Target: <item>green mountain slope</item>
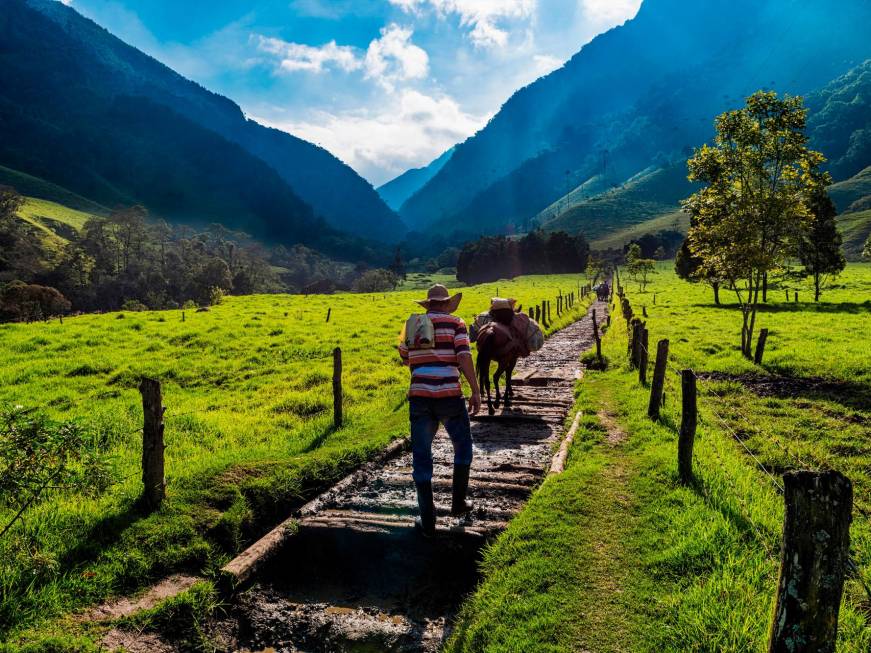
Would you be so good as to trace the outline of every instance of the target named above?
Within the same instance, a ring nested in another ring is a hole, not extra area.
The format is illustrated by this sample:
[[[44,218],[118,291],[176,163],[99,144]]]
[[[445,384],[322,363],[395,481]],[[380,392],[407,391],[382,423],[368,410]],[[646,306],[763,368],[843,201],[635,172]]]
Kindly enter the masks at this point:
[[[796,94],[810,94],[871,56],[866,26],[871,20],[871,4],[863,0],[845,0],[834,13],[829,3],[819,0],[798,3],[791,0],[713,0],[703,3],[686,0],[645,0],[636,19],[591,41],[561,69],[516,93],[482,131],[458,147],[449,164],[401,208],[402,216],[411,227],[441,223],[486,225],[490,231],[517,229],[565,195],[567,187],[577,187],[600,174],[618,184],[651,167],[687,157],[688,151],[712,137],[714,115],[740,105],[745,97],[762,86]],[[837,39],[820,39],[820,33],[838,34]]]
[[[871,208],[871,167],[868,167],[849,179],[836,183],[829,188],[829,192],[840,213],[844,213],[854,209],[866,209]]]
[[[321,240],[336,244],[347,240],[321,221],[362,234],[402,234],[402,224],[365,181],[323,149],[246,119],[237,105],[179,76],[170,69],[124,43],[65,5],[49,0],[5,0],[0,27],[0,116],[0,163],[49,180],[102,203],[140,202],[171,219],[202,222],[221,221],[264,238],[322,246]]]
[[[694,185],[687,181],[686,163],[682,161],[664,168],[654,168],[640,173],[619,187],[584,200],[571,208],[544,222],[543,227],[548,230],[562,230],[572,233],[583,231],[589,238],[598,238],[610,232],[626,228],[658,217],[675,213],[679,208],[680,201],[694,192]]]

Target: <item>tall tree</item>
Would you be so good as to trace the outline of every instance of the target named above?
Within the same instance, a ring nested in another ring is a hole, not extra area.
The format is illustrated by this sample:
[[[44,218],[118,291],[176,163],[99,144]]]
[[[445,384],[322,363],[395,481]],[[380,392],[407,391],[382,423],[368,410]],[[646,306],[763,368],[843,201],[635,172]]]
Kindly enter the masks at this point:
[[[679,278],[683,279],[692,283],[703,282],[709,285],[713,289],[715,305],[721,305],[720,296],[720,288],[722,283],[722,279],[709,273],[702,272],[702,263],[701,259],[693,254],[690,248],[688,239],[686,239],[675,255],[675,271]]]
[[[734,290],[742,314],[741,351],[745,357],[752,358],[752,344],[764,275],[779,268],[788,257],[795,255],[798,237],[812,219],[811,200],[831,179],[819,169],[825,158],[808,147],[805,132],[807,113],[801,98],[789,97],[780,98],[776,93],[760,91],[749,97],[744,108],[719,115],[716,122],[717,132],[713,146],[704,145],[689,162],[689,179],[706,185],[683,203],[693,219],[688,236],[691,253],[701,259],[701,272],[724,278]]]
[[[815,301],[819,301],[822,289],[830,277],[837,276],[846,266],[846,261],[842,251],[842,237],[836,225],[837,209],[825,189],[822,189],[811,198],[810,206],[812,218],[806,230],[800,235],[798,245],[798,254],[806,274],[812,277],[814,283]]]

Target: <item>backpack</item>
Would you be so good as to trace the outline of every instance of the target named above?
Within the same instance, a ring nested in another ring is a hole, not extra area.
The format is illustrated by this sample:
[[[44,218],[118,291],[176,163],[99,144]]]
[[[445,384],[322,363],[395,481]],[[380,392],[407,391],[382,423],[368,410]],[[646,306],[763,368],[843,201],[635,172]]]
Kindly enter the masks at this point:
[[[472,343],[476,342],[481,331],[487,325],[494,320],[488,311],[486,311],[477,315],[473,323],[469,329],[470,340]]]
[[[400,338],[402,343],[409,350],[433,349],[435,345],[435,330],[432,320],[425,314],[413,314],[407,320],[402,330]]]

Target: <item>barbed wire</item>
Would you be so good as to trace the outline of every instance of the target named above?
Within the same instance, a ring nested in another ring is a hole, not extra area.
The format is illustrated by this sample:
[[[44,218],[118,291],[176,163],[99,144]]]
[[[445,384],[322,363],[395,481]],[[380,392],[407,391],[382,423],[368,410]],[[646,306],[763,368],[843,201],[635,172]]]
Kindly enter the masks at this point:
[[[742,497],[739,489],[729,474],[714,439],[711,439],[711,449],[720,467],[723,471],[722,478],[732,488],[736,498],[744,508],[743,514],[770,556],[774,554],[760,528],[751,517],[747,503]],[[738,418],[748,425],[763,441],[771,442],[784,453],[790,465],[795,468],[811,468],[801,456],[790,451],[787,445],[774,434],[766,434],[744,414],[737,412]],[[784,491],[783,487],[722,416],[711,407],[710,412],[729,434],[737,441],[772,482],[780,495]],[[848,570],[861,586],[871,601],[871,588],[863,576],[862,571],[851,551],[847,560]],[[854,497],[853,505],[857,512],[871,524],[871,509],[865,507],[861,501]],[[707,393],[714,396],[720,406],[729,406],[726,398],[711,387],[710,383],[705,383]],[[674,378],[682,376],[681,371],[672,361],[680,362],[670,354],[665,366],[676,374]],[[814,468],[834,468],[828,460],[814,460]],[[691,367],[685,366],[698,383],[705,381]],[[650,359],[651,353],[640,338],[636,341]],[[673,400],[673,408],[677,413],[677,401],[676,396]],[[703,485],[702,490],[708,499],[707,487]],[[630,325],[627,320],[627,335],[631,333]],[[668,388],[668,375],[663,387]],[[710,439],[700,438],[703,443]]]

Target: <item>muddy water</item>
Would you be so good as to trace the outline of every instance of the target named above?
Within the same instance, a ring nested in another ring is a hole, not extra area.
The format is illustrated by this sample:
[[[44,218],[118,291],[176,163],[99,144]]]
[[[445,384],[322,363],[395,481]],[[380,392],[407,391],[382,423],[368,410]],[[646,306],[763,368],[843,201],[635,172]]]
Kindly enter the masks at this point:
[[[464,596],[474,589],[482,546],[501,531],[541,481],[563,431],[564,421],[573,401],[573,388],[581,373],[579,355],[593,344],[592,320],[585,318],[549,338],[543,349],[520,363],[516,371],[515,400],[511,410],[500,409],[494,417],[484,415],[473,423],[474,459],[469,493],[476,510],[468,517],[460,519],[449,517],[452,450],[447,434],[440,430],[434,445],[435,470],[434,487],[438,518],[438,537],[429,541],[419,537],[413,529],[416,503],[409,452],[402,453],[323,496],[310,511],[300,516],[299,531],[232,607],[232,631],[240,650],[290,652],[438,651],[450,634],[451,622]],[[598,316],[606,316],[607,305],[597,302]]]

